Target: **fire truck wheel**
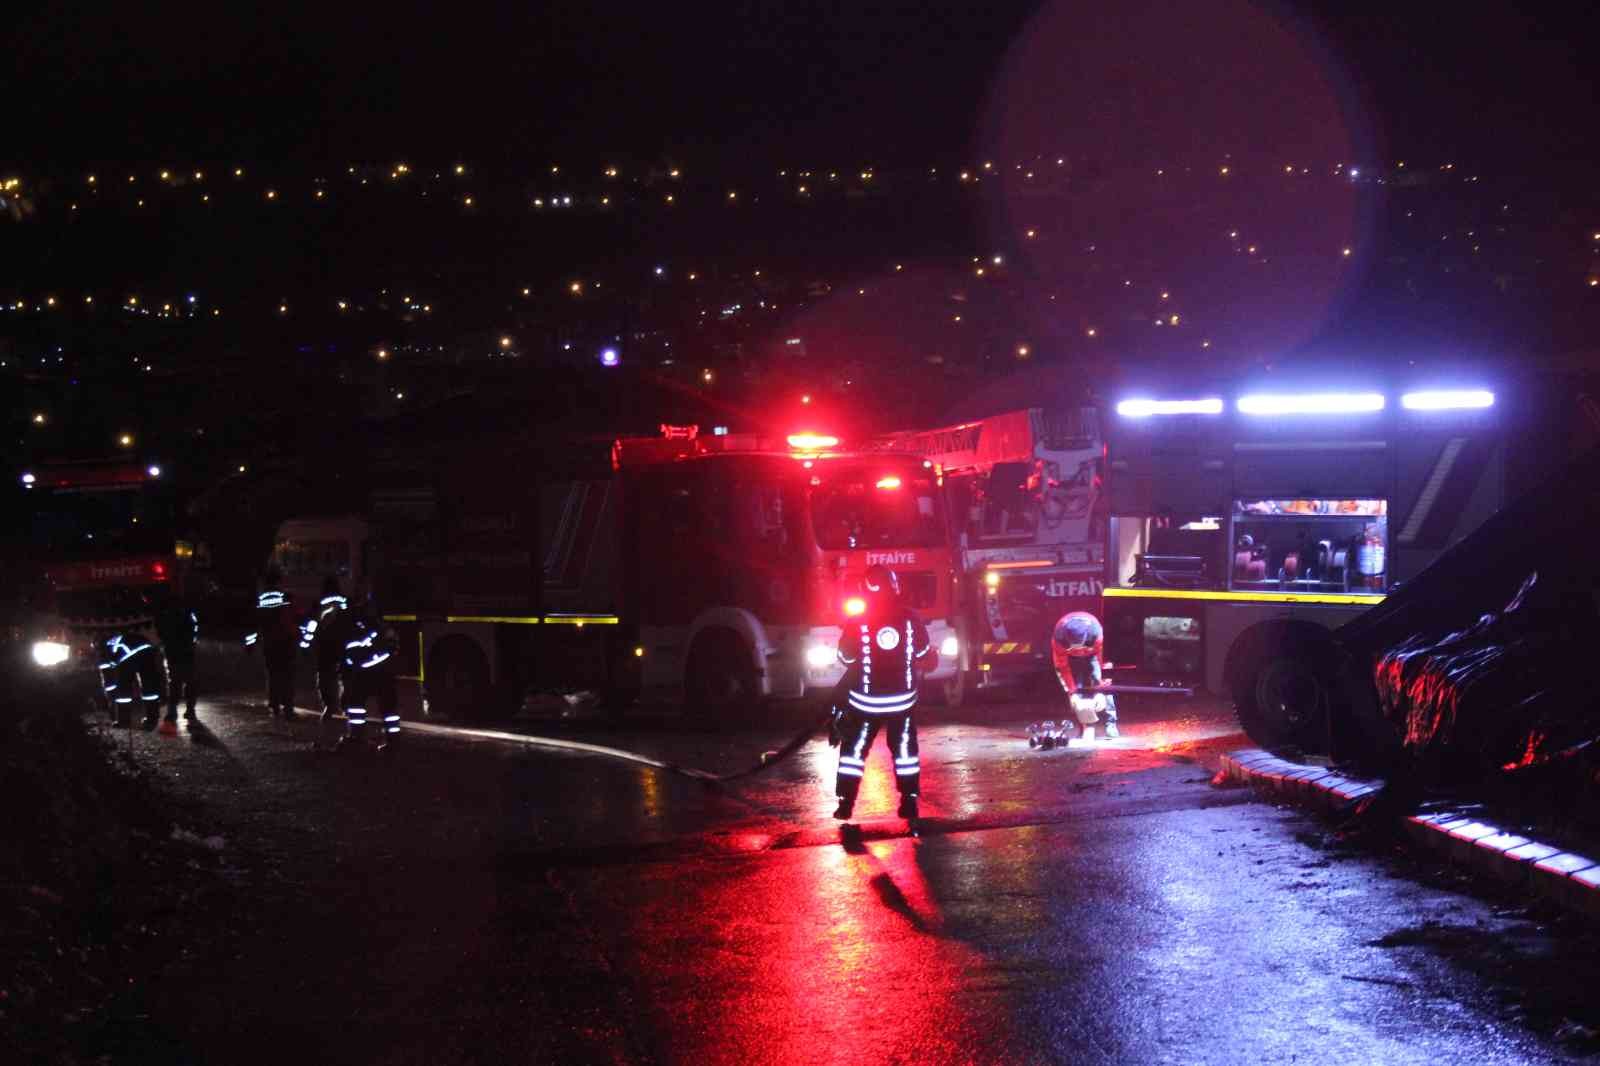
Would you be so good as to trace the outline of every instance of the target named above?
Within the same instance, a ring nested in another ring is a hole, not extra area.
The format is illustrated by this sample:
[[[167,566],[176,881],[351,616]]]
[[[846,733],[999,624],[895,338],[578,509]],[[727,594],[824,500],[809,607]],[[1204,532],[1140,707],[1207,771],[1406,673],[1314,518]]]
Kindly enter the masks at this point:
[[[491,698],[487,664],[481,651],[469,641],[461,639],[448,639],[440,643],[427,663],[426,686],[430,711],[458,721],[488,718],[491,713]]]
[[[733,630],[707,629],[697,637],[689,656],[685,681],[686,710],[690,715],[712,722],[732,717],[735,711],[752,706],[759,698],[759,683],[748,646]]]
[[[1328,747],[1328,721],[1333,695],[1328,678],[1319,674],[1309,656],[1286,649],[1279,653],[1263,658],[1256,669],[1241,671],[1234,684],[1234,701],[1241,725],[1252,740],[1263,747],[1274,749],[1292,747],[1308,753],[1324,752]]]

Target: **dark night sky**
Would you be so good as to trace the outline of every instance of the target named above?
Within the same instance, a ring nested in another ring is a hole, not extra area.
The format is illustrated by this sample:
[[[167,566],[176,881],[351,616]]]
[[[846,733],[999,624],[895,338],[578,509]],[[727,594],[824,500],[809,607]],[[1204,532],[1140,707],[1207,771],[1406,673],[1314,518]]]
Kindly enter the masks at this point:
[[[0,65],[7,103],[5,151],[13,164],[234,159],[327,161],[466,158],[485,164],[661,158],[849,166],[966,158],[995,133],[986,127],[1012,46],[1030,47],[1082,76],[1049,110],[1071,116],[1095,93],[1163,96],[1181,117],[1184,82],[1160,77],[1187,48],[1202,80],[1253,60],[1230,49],[1299,37],[1305,74],[1331,84],[1380,150],[1426,159],[1459,156],[1492,171],[1544,170],[1597,157],[1594,90],[1579,51],[1595,42],[1600,16],[1561,11],[1522,13],[1501,5],[1344,3],[1309,6],[1164,5],[1118,24],[1138,4],[928,3],[820,4],[749,0],[743,3],[618,6],[573,2],[484,6],[423,3],[294,5],[124,5],[112,15],[87,15],[73,5],[41,5],[10,20]],[[1271,86],[1251,86],[1243,98],[1271,102]],[[1113,156],[1122,143],[1079,147]],[[1295,92],[1273,105],[1292,116]],[[1227,25],[1240,10],[1255,26]]]

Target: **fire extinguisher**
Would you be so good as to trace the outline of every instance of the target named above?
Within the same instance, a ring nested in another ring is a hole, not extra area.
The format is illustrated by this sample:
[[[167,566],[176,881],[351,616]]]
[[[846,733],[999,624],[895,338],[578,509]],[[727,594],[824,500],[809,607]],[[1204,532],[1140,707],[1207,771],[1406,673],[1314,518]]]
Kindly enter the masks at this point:
[[[1384,543],[1374,525],[1367,525],[1364,530],[1357,552],[1357,568],[1363,587],[1381,589],[1384,583],[1383,578],[1386,567],[1386,552]]]

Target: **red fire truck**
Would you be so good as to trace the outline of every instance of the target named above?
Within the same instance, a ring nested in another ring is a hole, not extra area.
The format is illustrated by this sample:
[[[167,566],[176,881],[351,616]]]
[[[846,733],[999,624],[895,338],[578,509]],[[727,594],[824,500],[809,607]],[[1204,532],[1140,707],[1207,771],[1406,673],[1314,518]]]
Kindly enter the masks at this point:
[[[1244,727],[1256,741],[1324,748],[1334,706],[1337,651],[1327,632],[1380,602],[1394,585],[1408,580],[1501,507],[1511,475],[1513,426],[1531,421],[1534,410],[1526,395],[1495,395],[1474,381],[1447,390],[1376,379],[1370,388],[1335,392],[1202,388],[1184,394],[1158,390],[1123,396],[1108,424],[1109,523],[1104,610],[1108,667],[1117,682],[1196,687],[1232,697]]]
[[[932,430],[890,434],[873,441],[875,449],[924,456],[943,473],[962,573],[958,611],[964,637],[963,676],[976,675],[980,686],[1038,675],[1050,669],[1050,633],[1056,620],[1072,609],[1099,613],[1104,570],[1105,516],[1101,490],[1103,447],[1098,409],[1086,406],[1057,409],[1031,408]],[[950,688],[959,697],[960,678]]]
[[[776,441],[664,425],[661,436],[614,440],[603,462],[594,447],[553,449],[528,442],[495,451],[491,466],[480,444],[467,455],[433,449],[423,458],[397,454],[374,470],[368,555],[377,596],[387,618],[403,629],[402,643],[430,710],[465,716],[517,705],[531,693],[596,687],[620,704],[632,695],[683,699],[691,713],[719,716],[750,710],[765,698],[800,698],[828,690],[842,677],[835,652],[844,606],[865,568],[878,562],[897,569],[908,603],[922,613],[942,657],[930,676],[937,683],[955,675],[959,648],[950,619],[955,570],[938,476],[931,462],[912,456],[840,451],[836,438],[806,433]]]
[[[0,608],[4,612],[7,643],[19,662],[18,683],[80,688],[85,695],[100,695],[97,683],[100,641],[116,632],[153,635],[152,599],[161,597],[192,551],[186,543],[175,540],[175,508],[159,465],[120,461],[42,463],[19,474],[14,499],[6,506],[3,536],[6,565]]]

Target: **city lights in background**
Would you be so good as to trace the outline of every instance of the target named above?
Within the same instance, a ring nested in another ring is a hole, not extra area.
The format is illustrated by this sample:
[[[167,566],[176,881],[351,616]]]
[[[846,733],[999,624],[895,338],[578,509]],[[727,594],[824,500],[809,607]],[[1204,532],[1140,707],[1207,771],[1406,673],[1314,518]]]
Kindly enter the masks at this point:
[[[218,206],[201,216],[208,221],[226,218],[223,207],[230,202],[255,216],[264,200],[274,204],[269,215],[297,224],[292,212],[317,212],[305,217],[309,225],[325,225],[330,212],[342,210],[362,196],[385,196],[416,204],[416,210],[470,206],[477,217],[534,218],[529,199],[544,210],[541,219],[557,213],[565,220],[617,218],[621,213],[598,210],[616,205],[640,212],[661,212],[663,201],[708,210],[736,201],[742,210],[759,211],[775,201],[797,204],[796,190],[805,190],[808,206],[853,197],[888,203],[915,187],[939,187],[963,198],[1019,190],[1026,179],[1028,196],[1049,195],[1054,188],[1067,196],[1065,157],[1040,155],[1030,158],[974,160],[966,168],[922,165],[891,169],[840,160],[832,167],[795,168],[791,163],[757,181],[745,174],[707,173],[685,181],[683,171],[662,161],[619,164],[608,159],[570,160],[568,165],[539,164],[518,175],[492,175],[455,160],[407,162],[376,161],[295,176],[280,169],[258,174],[216,159],[184,166],[181,159],[169,160],[169,169],[109,170],[103,183],[97,173],[72,172],[62,175],[0,175],[3,190],[38,190],[35,209],[41,218],[64,218],[68,200],[78,196],[90,210],[72,224],[90,224],[115,212],[131,213],[136,203],[172,210],[205,202],[201,182],[213,192]],[[674,250],[663,246],[645,253],[653,257],[613,270],[581,260],[560,265],[560,273],[538,275],[547,278],[583,278],[566,282],[573,314],[589,313],[597,303],[604,314],[612,303],[636,298],[647,281],[668,277],[664,262],[674,262],[674,284],[651,286],[661,308],[676,299],[696,313],[707,307],[713,320],[719,307],[735,307],[735,315],[724,315],[729,330],[746,330],[758,312],[776,311],[784,317],[827,299],[851,295],[872,311],[885,306],[895,313],[898,290],[857,277],[822,276],[814,291],[770,261],[763,272],[730,263],[702,263],[703,278],[670,257]],[[1036,215],[1032,225],[1015,224],[1008,240],[964,249],[944,262],[918,261],[918,276],[946,268],[964,275],[951,285],[962,290],[958,305],[927,303],[928,323],[960,339],[961,346],[952,357],[933,348],[927,362],[951,367],[1056,357],[1056,344],[1040,350],[997,333],[992,315],[976,297],[966,302],[973,278],[982,278],[984,290],[998,294],[1014,290],[1024,299],[1055,301],[1057,294],[1042,292],[1028,261],[1009,263],[1019,245],[1031,253],[1043,245]],[[1105,325],[1068,324],[1060,355],[1067,358],[1093,341],[1118,346],[1139,329],[1153,337],[1175,331],[1171,344],[1182,337],[1189,353],[1238,351],[1237,337],[1219,335],[1215,309],[1202,303],[1177,274],[1162,277],[1162,263],[1143,270],[1126,260],[1110,259],[1105,269],[1111,286],[1127,278],[1127,306],[1094,307],[1083,317],[1094,317]],[[1347,193],[1349,181],[1380,183],[1398,174],[1428,175],[1431,183],[1453,185],[1477,180],[1465,164],[1387,163],[1381,166],[1280,159],[1251,165],[1225,152],[1191,168],[1182,160],[1156,161],[1162,166],[1138,167],[1146,181],[1166,195],[1182,184],[1232,198],[1268,187],[1293,187],[1298,197],[1314,186]],[[387,314],[407,323],[438,311],[441,319],[466,313],[465,301],[453,301],[449,292],[435,291],[397,307],[391,297],[376,295],[377,286],[394,280],[379,276],[366,291],[344,279],[337,292],[304,292],[290,284],[263,284],[261,292],[243,294],[236,305],[225,293],[220,300],[231,320],[280,316],[283,329],[316,330],[319,318],[341,311],[348,323]],[[177,288],[165,292],[133,277],[123,283],[145,288],[144,298],[130,296],[124,304],[62,289],[57,281],[30,291],[4,293],[0,314],[31,314],[50,311],[61,318],[91,314],[208,323],[220,315],[218,295],[208,286],[207,308],[200,309]],[[1217,257],[1238,256],[1238,266],[1281,280],[1300,261],[1353,261],[1354,247],[1323,237],[1315,247],[1303,247],[1243,215],[1220,215],[1194,252]],[[1562,220],[1561,238],[1577,250],[1567,285],[1600,290],[1600,277],[1593,271],[1593,244],[1600,244],[1594,219],[1568,219]],[[1470,247],[1486,265],[1507,242],[1489,230],[1441,225],[1428,239],[1448,239],[1447,248]],[[648,357],[655,365],[672,366],[691,381],[698,372],[707,386],[714,380],[712,367],[694,371],[695,362],[665,352]],[[602,340],[619,333],[610,322],[590,337],[568,328],[554,337],[569,336],[603,363]],[[881,263],[864,265],[877,276],[903,272],[909,263],[892,257],[899,250],[887,250]],[[481,339],[485,326],[480,322],[462,327],[460,346],[485,355]],[[394,342],[405,326],[385,324],[368,334]],[[524,351],[536,334],[519,329],[518,354],[538,357],[539,351]],[[370,340],[355,342],[381,362],[390,360],[390,349],[371,349]],[[1102,237],[1099,255],[1123,256],[1128,253]],[[1080,257],[1095,253],[1095,245],[1079,245],[1058,254]],[[631,365],[644,365],[640,346],[629,342]],[[536,302],[533,285],[505,289]],[[749,279],[761,279],[759,304],[749,293]],[[467,212],[449,212],[445,217],[470,226]],[[1341,413],[1316,407],[1282,413]],[[235,183],[217,183],[214,176],[232,172]],[[1443,409],[1410,404],[1401,398],[1407,410]],[[396,362],[406,357],[404,344],[394,349]],[[1151,297],[1160,297],[1159,313],[1147,305]],[[536,342],[554,353],[558,341]],[[1244,398],[1270,404],[1285,398]],[[330,190],[340,194],[314,206]],[[1515,210],[1497,199],[1494,208]],[[115,178],[117,171],[126,174],[126,185]],[[677,281],[699,282],[693,289]],[[285,295],[271,298],[272,287]],[[287,296],[294,293],[293,315]],[[728,373],[719,363],[715,373]],[[149,211],[140,218],[159,217]]]

